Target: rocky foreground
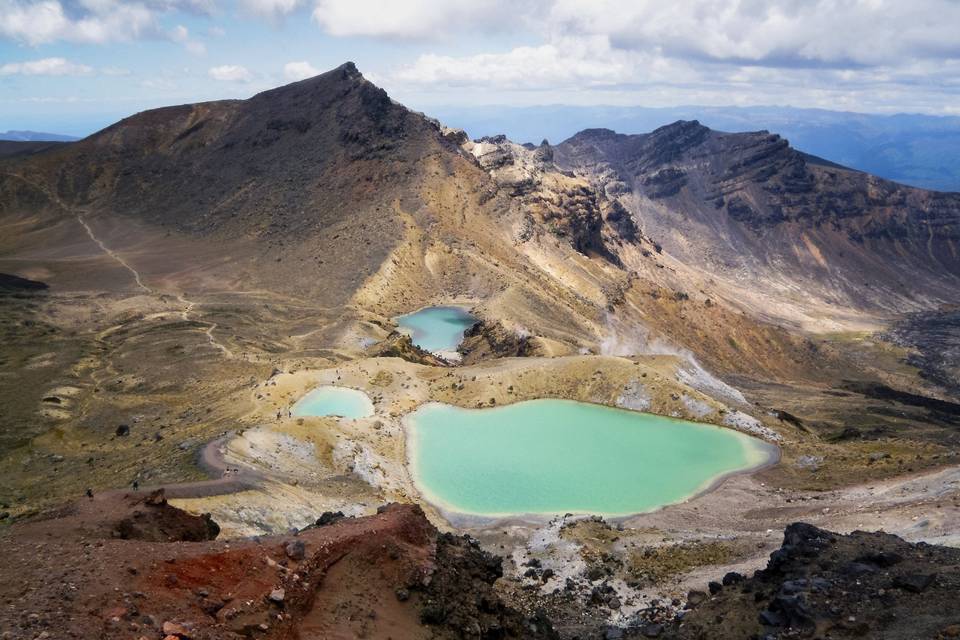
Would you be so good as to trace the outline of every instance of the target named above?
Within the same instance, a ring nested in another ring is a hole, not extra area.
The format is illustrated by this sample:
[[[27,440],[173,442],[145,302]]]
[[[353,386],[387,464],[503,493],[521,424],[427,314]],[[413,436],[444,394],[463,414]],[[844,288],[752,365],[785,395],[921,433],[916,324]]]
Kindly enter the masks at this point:
[[[857,531],[843,536],[801,522],[786,528],[782,547],[771,555],[767,567],[748,578],[732,573],[709,585],[709,594],[692,592],[687,606],[699,602],[676,629],[676,637],[687,639],[786,638],[790,637],[915,639],[960,637],[960,549],[918,543],[913,545],[889,534]]]
[[[666,620],[663,607],[654,606],[618,628],[604,622],[589,598],[570,598],[563,618],[595,621],[584,625],[555,624],[529,602],[517,606],[495,584],[502,575],[500,559],[482,550],[473,539],[438,533],[417,506],[392,504],[363,519],[323,513],[315,525],[285,535],[218,541],[219,528],[206,516],[193,516],[169,505],[160,491],[152,493],[112,493],[93,496],[40,518],[11,524],[1,535],[6,560],[0,572],[0,632],[3,638],[78,638],[190,640],[242,638],[712,638],[960,638],[960,549],[909,543],[889,534],[856,532],[843,536],[800,523],[788,526],[782,547],[771,555],[767,568],[748,578],[731,572],[702,591],[691,591],[683,608]]]

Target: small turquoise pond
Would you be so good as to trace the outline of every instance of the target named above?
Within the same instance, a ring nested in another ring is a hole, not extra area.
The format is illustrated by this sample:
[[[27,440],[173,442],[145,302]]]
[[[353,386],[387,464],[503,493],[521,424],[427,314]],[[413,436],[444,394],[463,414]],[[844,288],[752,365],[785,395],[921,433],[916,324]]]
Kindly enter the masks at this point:
[[[374,406],[367,394],[358,390],[344,387],[324,386],[311,391],[296,403],[292,409],[292,414],[296,416],[336,416],[353,419],[366,417],[374,415]]]
[[[527,514],[593,513],[613,516],[644,512],[687,499],[706,489],[729,473],[759,467],[776,458],[777,449],[771,445],[730,429],[569,400],[543,399],[486,409],[465,409],[437,403],[426,404],[407,416],[409,459],[414,480],[424,497],[449,512],[494,517]]]
[[[454,351],[462,340],[465,331],[476,322],[476,318],[460,307],[450,306],[428,307],[412,313],[396,317],[395,320],[401,329],[410,335],[413,343],[426,351],[435,352]]]

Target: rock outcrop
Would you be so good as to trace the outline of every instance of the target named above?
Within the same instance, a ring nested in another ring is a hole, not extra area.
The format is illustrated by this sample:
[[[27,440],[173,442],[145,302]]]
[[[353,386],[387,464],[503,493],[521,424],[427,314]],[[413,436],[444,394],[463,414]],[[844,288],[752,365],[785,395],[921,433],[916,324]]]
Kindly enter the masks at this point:
[[[615,260],[604,240],[604,222],[608,223],[617,239],[627,242],[637,242],[639,232],[628,211],[617,203],[608,199],[605,193],[587,180],[562,171],[554,164],[553,149],[545,141],[539,146],[530,148],[511,142],[501,135],[464,143],[463,148],[477,160],[481,168],[488,171],[500,188],[509,194],[529,221],[519,239],[526,240],[539,231],[550,233],[564,239],[579,252],[587,254],[591,253]]]
[[[913,545],[893,535],[858,531],[843,536],[801,522],[787,526],[782,547],[771,555],[767,567],[748,579],[734,574],[717,583],[712,596],[693,609],[667,637],[687,639],[713,638],[718,639],[810,637],[912,639],[960,637],[960,611],[954,605],[960,577],[960,549],[918,543]]]
[[[91,637],[113,639],[177,637],[182,640],[238,640],[251,637],[280,640],[316,637],[391,637],[416,639],[507,638],[549,639],[557,637],[546,619],[521,614],[502,599],[492,585],[501,576],[500,559],[482,551],[474,540],[438,533],[416,505],[387,505],[368,518],[344,518],[294,534],[220,542],[186,537],[175,543],[150,534],[119,538],[111,533],[118,513],[154,520],[157,514],[177,521],[194,517],[166,504],[160,494],[141,499],[111,493],[88,499],[34,521],[14,524],[0,533],[8,558],[1,572],[0,597],[20,605],[0,611],[0,629],[12,637]]]
[[[785,277],[835,300],[840,294],[857,306],[899,307],[920,294],[947,301],[960,273],[960,255],[955,251],[960,238],[960,194],[938,193],[897,184],[796,151],[780,136],[764,131],[748,133],[724,133],[711,130],[696,121],[680,121],[647,134],[625,135],[602,129],[587,129],[553,148],[556,165],[586,179],[612,184],[619,200],[666,251],[687,264],[736,279],[745,268],[759,285]]]
[[[527,357],[537,355],[537,349],[534,338],[528,335],[506,329],[500,321],[491,322],[480,321],[465,331],[463,340],[458,348],[458,352],[462,355],[462,364],[469,365],[487,359],[505,357]]]
[[[372,346],[368,351],[371,357],[398,357],[410,362],[432,366],[450,366],[447,361],[415,345],[409,335],[393,330],[384,340]]]

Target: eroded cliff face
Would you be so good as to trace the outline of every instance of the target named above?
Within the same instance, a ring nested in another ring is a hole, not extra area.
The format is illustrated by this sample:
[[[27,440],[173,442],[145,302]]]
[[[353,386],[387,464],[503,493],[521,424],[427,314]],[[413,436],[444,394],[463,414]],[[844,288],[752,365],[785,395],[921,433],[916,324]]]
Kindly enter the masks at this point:
[[[616,196],[656,241],[682,262],[731,278],[750,279],[762,287],[778,281],[798,283],[813,294],[832,302],[887,309],[948,299],[960,280],[960,194],[936,193],[899,185],[792,150],[787,141],[767,132],[729,134],[713,131],[695,122],[680,121],[644,135],[621,135],[608,130],[585,130],[554,148],[556,165],[575,174],[612,185]]]
[[[642,236],[629,212],[618,202],[608,197],[604,189],[587,179],[560,170],[554,162],[553,149],[545,142],[537,147],[518,145],[501,136],[463,142],[463,148],[476,159],[480,166],[491,175],[498,186],[514,198],[514,205],[522,211],[526,222],[518,239],[523,241],[538,233],[551,233],[567,241],[577,252],[598,255],[612,260],[616,259],[608,244],[624,242],[635,243]]]

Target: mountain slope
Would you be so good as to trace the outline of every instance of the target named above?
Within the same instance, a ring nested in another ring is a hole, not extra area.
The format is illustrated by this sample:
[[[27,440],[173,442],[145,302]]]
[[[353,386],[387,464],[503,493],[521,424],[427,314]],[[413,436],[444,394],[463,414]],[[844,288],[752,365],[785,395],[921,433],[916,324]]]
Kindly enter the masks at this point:
[[[644,133],[675,121],[696,119],[714,130],[730,132],[745,132],[763,129],[773,131],[790,140],[795,148],[896,182],[931,190],[960,191],[960,117],[913,114],[871,114],[788,107],[731,107],[691,106],[669,107],[544,105],[526,107],[484,106],[433,107],[431,113],[450,126],[461,127],[477,137],[504,134],[514,141],[564,140],[587,128],[603,127],[623,133]]]
[[[891,312],[951,299],[960,281],[960,194],[938,193],[902,186],[795,151],[779,136],[765,132],[734,134],[717,133],[695,122],[678,122],[644,135],[621,135],[608,130],[586,130],[554,148],[560,166],[591,177],[627,205],[645,231],[681,262],[732,280],[746,280],[772,293],[795,288],[833,304]]]
[[[152,245],[169,235],[190,239],[215,237],[212,253],[225,253],[214,261],[236,258],[245,278],[300,294],[321,295],[330,304],[343,304],[384,259],[404,229],[396,211],[420,211],[419,189],[429,178],[431,159],[441,156],[454,160],[436,125],[392,102],[386,94],[365,80],[351,63],[328,73],[240,101],[226,101],[166,108],[137,114],[60,151],[4,167],[5,213],[35,215],[42,201],[53,219],[63,218],[62,207],[82,216],[95,228],[120,219],[141,227]],[[307,280],[311,272],[325,279],[322,283]]]
[[[949,349],[915,367],[908,351],[875,331],[917,309],[897,334],[900,343],[932,351],[954,330],[955,317],[927,323],[923,313],[956,298],[956,197],[899,187],[796,152],[769,133],[725,135],[685,122],[639,137],[590,130],[561,145],[519,145],[499,136],[475,140],[400,106],[348,64],[319,76],[241,100],[177,106],[138,114],[82,141],[0,162],[0,278],[15,284],[0,292],[0,407],[0,493],[7,519],[23,519],[90,489],[81,511],[96,510],[107,488],[165,486],[178,491],[178,507],[215,515],[225,535],[251,536],[347,515],[370,515],[383,501],[418,501],[433,520],[459,526],[421,492],[411,471],[405,417],[423,403],[442,402],[465,408],[492,407],[535,398],[565,398],[715,424],[767,438],[781,447],[779,464],[731,479],[715,491],[624,522],[623,533],[590,518],[568,528],[560,521],[476,527],[512,560],[504,592],[528,615],[555,596],[569,604],[569,624],[614,620],[641,601],[626,572],[648,543],[673,541],[663,556],[706,537],[725,544],[719,561],[754,562],[776,526],[800,517],[845,529],[863,522],[916,536],[951,536],[942,526],[957,514],[939,490],[955,478],[958,405],[938,380],[952,369]],[[377,577],[379,560],[398,559],[365,533],[390,523],[426,534],[414,548],[445,595],[464,592],[458,574],[482,588],[465,594],[483,614],[508,614],[487,597],[497,572],[442,559],[474,544],[445,545],[409,514],[344,523],[346,560],[315,593],[317,607],[292,597],[320,574],[285,574],[254,540],[215,547],[218,567],[263,569],[272,579],[245,594],[250,581],[228,579],[217,587],[245,602],[236,633],[322,632],[331,611],[352,637],[390,610],[418,628],[393,579],[376,580],[366,609],[336,609],[350,594],[351,576]],[[396,314],[435,304],[466,304],[479,319],[459,367],[397,346]],[[157,614],[199,613],[196,593],[214,578],[179,561],[157,573],[133,560],[154,557],[120,541],[130,563],[107,573],[111,580],[159,580],[171,600]],[[367,392],[376,414],[359,420],[293,415],[292,406],[311,389],[330,384]],[[130,634],[109,593],[92,624]],[[463,607],[456,598],[427,614],[436,621]],[[688,548],[685,561],[695,565],[714,554]],[[301,535],[322,545],[330,530]],[[665,604],[684,594],[665,591],[654,596]],[[528,554],[533,540],[550,564]],[[294,618],[277,619],[279,599]]]
[[[0,244],[0,266],[61,288],[111,287],[159,293],[262,290],[309,300],[328,309],[348,307],[383,318],[435,300],[463,299],[476,302],[511,329],[544,337],[555,352],[636,350],[660,332],[677,345],[730,366],[749,369],[770,358],[738,356],[724,333],[739,333],[738,344],[754,353],[790,351],[792,338],[778,338],[774,322],[816,330],[873,327],[892,314],[933,307],[953,297],[958,285],[960,196],[903,187],[799,153],[771,133],[722,134],[692,122],[680,122],[647,134],[629,136],[589,129],[557,146],[523,147],[501,137],[473,141],[395,103],[348,63],[328,73],[240,100],[177,106],[137,114],[79,142],[31,156],[0,161],[0,210],[9,234]],[[659,291],[681,302],[694,291],[708,319],[662,302]],[[77,251],[91,264],[75,269]],[[741,311],[755,320],[742,328]],[[360,329],[343,326],[340,336]]]

